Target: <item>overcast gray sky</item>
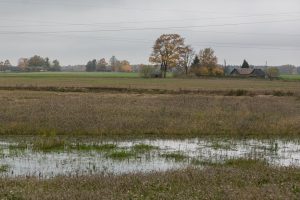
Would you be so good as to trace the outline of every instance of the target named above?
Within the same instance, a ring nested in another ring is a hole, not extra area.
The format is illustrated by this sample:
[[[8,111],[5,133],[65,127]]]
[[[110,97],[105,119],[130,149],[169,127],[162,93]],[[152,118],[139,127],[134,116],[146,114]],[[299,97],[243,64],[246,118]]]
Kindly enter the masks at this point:
[[[128,59],[132,64],[147,63],[155,39],[164,33],[177,33],[186,38],[186,43],[192,45],[197,52],[202,48],[209,47],[214,48],[220,64],[226,59],[228,64],[241,64],[243,59],[247,59],[251,64],[264,65],[267,60],[269,65],[291,64],[300,65],[300,0],[294,0],[198,0],[67,0],[0,0],[0,42],[1,46],[0,55],[0,60],[9,59],[15,65],[19,57],[29,57],[36,54],[53,59],[59,59],[63,65],[74,64],[84,64],[89,60],[95,58],[104,58],[108,59],[113,55],[120,59]]]

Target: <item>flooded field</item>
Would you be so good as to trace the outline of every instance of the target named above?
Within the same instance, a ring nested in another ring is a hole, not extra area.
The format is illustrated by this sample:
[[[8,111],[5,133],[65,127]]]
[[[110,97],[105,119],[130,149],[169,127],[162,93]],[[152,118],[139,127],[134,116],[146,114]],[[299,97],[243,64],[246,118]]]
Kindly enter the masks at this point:
[[[96,143],[95,142],[69,143],[64,142],[54,148],[37,148],[31,143],[22,144],[11,140],[0,139],[0,176],[5,177],[20,177],[33,176],[41,178],[49,178],[57,176],[74,176],[111,173],[115,174],[145,172],[158,171],[164,171],[172,169],[179,169],[191,166],[196,167],[203,167],[208,164],[221,163],[229,159],[247,158],[252,159],[261,159],[267,161],[270,165],[277,166],[295,166],[300,167],[300,141],[271,140],[210,140],[200,139],[178,140],[147,140],[125,141],[108,141]]]

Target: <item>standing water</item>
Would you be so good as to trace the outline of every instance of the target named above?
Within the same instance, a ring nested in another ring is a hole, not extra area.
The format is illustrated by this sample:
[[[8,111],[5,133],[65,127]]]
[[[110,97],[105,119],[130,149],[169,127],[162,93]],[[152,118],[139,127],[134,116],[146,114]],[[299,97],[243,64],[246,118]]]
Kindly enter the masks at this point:
[[[61,175],[68,176],[89,175],[111,173],[115,174],[160,171],[185,168],[189,166],[195,166],[195,163],[201,167],[201,163],[220,163],[230,159],[246,158],[247,159],[261,159],[275,166],[300,166],[300,143],[296,142],[279,140],[228,140],[224,141],[220,140],[191,139],[185,140],[161,140],[144,140],[111,142],[107,141],[104,143],[88,143],[64,145],[62,149],[49,149],[46,151],[36,149],[31,145],[20,148],[18,144],[10,141],[4,140],[0,141],[0,176],[5,177],[20,177],[33,176],[41,178],[49,178]]]

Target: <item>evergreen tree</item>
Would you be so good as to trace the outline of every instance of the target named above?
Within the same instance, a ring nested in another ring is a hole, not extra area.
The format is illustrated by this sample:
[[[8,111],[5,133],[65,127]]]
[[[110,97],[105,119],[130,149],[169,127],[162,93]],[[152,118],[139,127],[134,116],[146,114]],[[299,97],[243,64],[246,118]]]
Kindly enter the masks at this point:
[[[49,71],[51,66],[50,65],[50,60],[47,56],[44,60],[44,63],[45,61],[43,68],[44,66],[45,70]]]
[[[86,66],[86,71],[89,72],[95,72],[96,70],[97,61],[95,59],[93,60],[88,62]]]
[[[191,66],[191,68],[196,68],[200,66],[200,60],[198,56],[196,55]]]
[[[61,71],[61,67],[59,61],[58,60],[54,60],[52,63],[52,65],[50,69],[50,71]]]
[[[244,61],[241,68],[250,68],[250,67],[249,63],[245,60]]]

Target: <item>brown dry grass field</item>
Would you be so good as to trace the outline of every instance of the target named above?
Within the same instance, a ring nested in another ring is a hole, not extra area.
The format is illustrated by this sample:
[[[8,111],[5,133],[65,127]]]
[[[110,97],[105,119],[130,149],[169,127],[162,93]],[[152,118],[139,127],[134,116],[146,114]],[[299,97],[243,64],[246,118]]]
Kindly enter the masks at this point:
[[[22,91],[0,91],[0,98],[0,135],[38,135],[53,132],[59,135],[87,135],[111,137],[119,136],[130,137],[142,137],[146,136],[171,137],[177,136],[182,137],[209,136],[215,135],[244,136],[252,135],[257,136],[289,136],[293,135],[300,136],[300,101],[298,97],[290,96],[281,97],[273,96],[223,96],[207,96],[191,94],[179,94],[175,95],[165,94],[136,94],[114,93],[77,93]]]
[[[108,78],[73,76],[59,77],[37,76],[0,76],[0,137],[15,136],[19,138],[34,137],[45,135],[75,138],[100,137],[100,139],[131,138],[135,139],[156,137],[161,138],[224,137],[253,137],[257,138],[272,137],[281,137],[298,138],[300,134],[300,81],[279,81],[228,79],[175,79],[169,78],[164,80],[131,78]],[[194,168],[163,172],[155,172],[146,174],[104,175],[73,177],[58,177],[46,180],[39,180],[35,178],[0,178],[0,199],[300,199],[300,179],[299,168],[271,167],[260,161],[246,160],[228,161],[224,164],[206,166],[202,169]]]
[[[104,175],[68,178],[69,177],[59,177],[48,180],[39,180],[34,178],[4,179],[0,180],[0,199],[16,199],[21,200],[30,199],[35,200],[42,199],[47,200],[70,199],[74,200],[81,199],[164,199],[182,200],[205,199],[300,199],[300,174],[299,169],[293,168],[272,168],[259,161],[239,160],[237,161],[228,161],[224,165],[210,166],[200,169],[193,168],[182,170],[157,173],[141,174],[132,174],[116,176],[112,175]]]

